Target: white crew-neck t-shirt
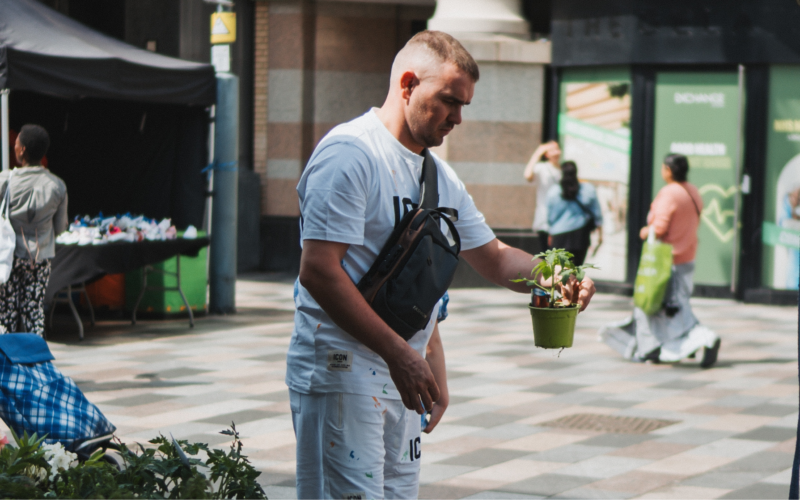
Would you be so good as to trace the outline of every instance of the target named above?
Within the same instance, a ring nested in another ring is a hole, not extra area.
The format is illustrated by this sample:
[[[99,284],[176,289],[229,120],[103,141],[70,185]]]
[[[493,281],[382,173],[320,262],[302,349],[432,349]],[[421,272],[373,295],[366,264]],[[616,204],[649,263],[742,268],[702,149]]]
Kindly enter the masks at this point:
[[[542,161],[535,164],[533,168],[536,185],[536,207],[532,227],[534,231],[540,231],[549,232],[547,200],[547,193],[551,187],[561,180],[561,170],[548,161]]]
[[[423,157],[407,150],[387,129],[371,109],[362,116],[335,128],[325,136],[315,150],[297,186],[301,213],[301,241],[308,239],[340,242],[351,245],[340,265],[356,284],[374,262],[397,222],[418,203]],[[333,323],[304,287],[297,283],[295,324],[288,353],[286,382],[290,389],[302,393],[340,392],[400,399],[384,360]],[[455,224],[461,239],[462,250],[474,249],[491,241],[494,235],[463,185],[449,165],[434,155],[438,173],[439,206],[457,209],[459,218]],[[409,344],[423,356],[434,325],[433,316],[431,322],[409,340]]]

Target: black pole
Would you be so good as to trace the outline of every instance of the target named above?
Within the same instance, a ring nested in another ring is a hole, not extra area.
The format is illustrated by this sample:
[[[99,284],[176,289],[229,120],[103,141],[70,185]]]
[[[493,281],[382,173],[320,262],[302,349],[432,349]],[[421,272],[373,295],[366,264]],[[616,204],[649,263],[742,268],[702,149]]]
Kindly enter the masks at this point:
[[[798,420],[796,445],[792,469],[792,474],[790,486],[789,497],[790,500],[798,500],[800,493],[800,416]],[[798,380],[800,380],[800,307],[798,309]],[[800,289],[798,298],[800,304]]]

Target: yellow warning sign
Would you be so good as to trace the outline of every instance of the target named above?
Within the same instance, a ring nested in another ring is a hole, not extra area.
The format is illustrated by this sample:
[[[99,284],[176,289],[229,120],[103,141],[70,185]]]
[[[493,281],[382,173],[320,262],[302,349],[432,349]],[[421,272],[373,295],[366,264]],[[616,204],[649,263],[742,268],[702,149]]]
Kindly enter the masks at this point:
[[[211,36],[210,38],[211,44],[229,44],[235,42],[236,38],[236,20],[235,13],[229,12],[220,12],[211,14]]]

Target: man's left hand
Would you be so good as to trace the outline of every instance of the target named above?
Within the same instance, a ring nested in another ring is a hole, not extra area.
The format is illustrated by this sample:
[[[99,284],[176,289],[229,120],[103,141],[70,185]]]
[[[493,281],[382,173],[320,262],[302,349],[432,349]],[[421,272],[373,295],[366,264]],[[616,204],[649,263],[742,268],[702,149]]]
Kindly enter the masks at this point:
[[[583,280],[579,283],[573,276],[566,285],[562,286],[562,293],[565,299],[569,299],[571,303],[578,303],[581,312],[586,309],[596,291],[594,283],[592,279],[585,276]]]

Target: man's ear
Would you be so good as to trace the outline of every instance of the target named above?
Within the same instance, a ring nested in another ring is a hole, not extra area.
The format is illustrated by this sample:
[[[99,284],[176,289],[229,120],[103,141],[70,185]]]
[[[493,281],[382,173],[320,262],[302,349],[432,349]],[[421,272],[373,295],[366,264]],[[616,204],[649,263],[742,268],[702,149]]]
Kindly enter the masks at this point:
[[[409,100],[414,88],[419,85],[420,82],[416,74],[412,71],[407,71],[402,74],[400,81],[402,92],[402,96],[404,100]]]

